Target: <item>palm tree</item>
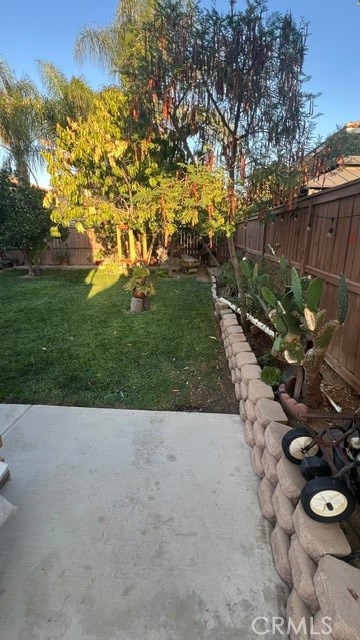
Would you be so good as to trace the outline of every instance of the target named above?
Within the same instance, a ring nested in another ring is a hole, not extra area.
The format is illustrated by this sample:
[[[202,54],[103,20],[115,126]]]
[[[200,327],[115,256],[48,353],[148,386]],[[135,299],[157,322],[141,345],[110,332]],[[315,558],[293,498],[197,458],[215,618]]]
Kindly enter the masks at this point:
[[[45,61],[39,61],[38,65],[43,85],[47,91],[47,95],[44,99],[44,115],[48,137],[52,140],[56,137],[56,126],[66,127],[69,120],[77,120],[87,117],[92,106],[95,94],[83,77],[72,77],[69,81],[63,72],[51,62]]]
[[[0,57],[0,144],[6,154],[4,164],[17,173],[20,179],[30,182],[30,174],[34,177],[34,171],[42,162],[40,139],[42,134],[43,126],[43,101],[41,95],[29,77],[25,76],[18,80],[5,60]]]
[[[132,82],[134,78],[134,65],[139,65],[139,57],[144,51],[145,46],[143,32],[143,25],[153,17],[155,0],[119,0],[114,20],[107,27],[94,27],[84,26],[80,32],[75,43],[75,58],[81,61],[87,58],[94,62],[98,63],[112,75],[120,78],[122,85],[126,82],[127,69],[131,70]]]

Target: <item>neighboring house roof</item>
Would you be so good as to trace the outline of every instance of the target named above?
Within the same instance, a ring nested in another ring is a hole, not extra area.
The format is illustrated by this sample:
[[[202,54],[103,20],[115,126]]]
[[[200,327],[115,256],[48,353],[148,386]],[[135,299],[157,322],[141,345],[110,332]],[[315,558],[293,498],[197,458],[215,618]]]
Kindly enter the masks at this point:
[[[356,133],[360,133],[360,121],[352,121],[346,123],[344,129],[345,127],[346,132]]]
[[[360,121],[350,121],[329,136],[306,156],[304,160],[307,175],[306,186],[308,194],[321,189],[335,187],[360,178]]]
[[[360,178],[360,156],[348,156],[342,159],[341,163],[336,169],[322,173],[318,178],[310,180],[307,184],[307,188],[309,189],[309,193],[322,189],[338,186]]]

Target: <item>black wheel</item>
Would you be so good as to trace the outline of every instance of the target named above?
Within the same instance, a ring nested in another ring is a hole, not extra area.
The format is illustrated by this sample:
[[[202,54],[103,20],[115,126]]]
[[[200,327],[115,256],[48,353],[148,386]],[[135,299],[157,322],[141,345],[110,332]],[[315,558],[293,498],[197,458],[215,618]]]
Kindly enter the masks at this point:
[[[318,456],[307,456],[303,458],[301,462],[300,469],[301,473],[305,480],[309,481],[310,480],[317,477],[331,476],[332,472],[331,468],[327,461],[317,455]]]
[[[291,430],[285,434],[282,440],[282,447],[285,457],[290,461],[296,464],[300,465],[303,458],[309,456],[322,455],[317,443],[313,443],[313,439],[304,427],[300,427]],[[306,448],[310,446],[310,449]]]
[[[344,481],[330,477],[323,477],[310,480],[304,487],[301,493],[301,503],[307,515],[317,522],[328,523],[342,522],[350,516],[355,508],[356,504],[355,496]]]

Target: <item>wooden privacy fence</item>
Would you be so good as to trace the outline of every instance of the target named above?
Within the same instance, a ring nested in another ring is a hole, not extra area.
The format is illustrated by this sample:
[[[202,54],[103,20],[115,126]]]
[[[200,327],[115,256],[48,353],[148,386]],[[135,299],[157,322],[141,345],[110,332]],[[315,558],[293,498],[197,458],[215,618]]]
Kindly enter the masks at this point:
[[[68,265],[73,266],[92,266],[100,256],[103,246],[97,239],[94,230],[89,229],[82,233],[77,232],[75,228],[70,228],[68,237],[64,241],[53,237],[48,244],[48,248],[40,253],[40,266]],[[151,246],[152,234],[141,234],[137,237],[123,225],[118,243],[121,247],[120,255],[116,248],[112,257],[115,261],[124,262],[128,264],[147,258],[147,250]],[[182,229],[174,236],[172,249],[175,255],[183,253],[190,255],[197,255],[201,250],[201,240],[195,231],[191,229]],[[20,265],[24,264],[24,257],[20,251],[14,249],[6,251],[6,257],[11,257],[19,260]],[[158,247],[166,244],[164,239],[160,233],[155,240],[154,255]]]
[[[41,265],[55,265],[68,264],[72,266],[91,266],[94,262],[97,253],[102,250],[102,246],[97,240],[93,230],[88,230],[84,233],[78,233],[74,227],[69,230],[69,235],[65,242],[53,237],[49,244],[49,248],[41,253]]]
[[[344,273],[349,293],[349,309],[344,326],[335,335],[327,353],[327,362],[360,393],[360,179],[342,186],[333,188],[304,198],[299,201],[296,209],[290,212],[281,207],[275,209],[275,223],[261,224],[257,218],[248,220],[237,225],[235,236],[235,247],[251,255],[262,256],[275,260],[269,246],[277,249],[277,256],[282,254],[303,274],[322,278],[325,284],[321,306],[327,309],[330,317],[337,317],[337,299],[339,274]]]
[[[102,250],[102,245],[98,243],[93,230],[88,230],[84,233],[80,234],[74,228],[70,228],[69,235],[65,241],[57,238],[51,239],[48,245],[48,248],[40,253],[40,265],[43,266],[69,265],[74,266],[90,266],[94,264],[94,257],[98,251]],[[25,259],[23,255],[20,251],[14,249],[5,251],[7,257],[12,257],[19,260],[20,265],[24,264]]]

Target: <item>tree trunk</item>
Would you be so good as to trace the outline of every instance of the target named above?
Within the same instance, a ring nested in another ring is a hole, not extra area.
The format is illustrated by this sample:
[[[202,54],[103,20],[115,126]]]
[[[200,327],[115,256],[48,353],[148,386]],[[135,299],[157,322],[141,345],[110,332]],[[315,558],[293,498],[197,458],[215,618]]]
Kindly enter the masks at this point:
[[[310,408],[315,409],[319,407],[323,404],[323,399],[320,387],[321,380],[320,375],[320,368],[322,363],[322,359],[314,366],[307,367],[307,365],[303,366],[304,370],[304,379],[302,389],[302,401]]]
[[[231,236],[227,239],[230,258],[234,271],[236,284],[239,294],[241,289],[241,272],[238,258],[236,253],[234,241],[233,236]]]
[[[168,274],[169,278],[172,278],[173,276],[172,262],[173,258],[174,251],[175,245],[174,241],[174,237],[172,236],[170,244],[169,252],[168,265]]]
[[[230,156],[227,160],[227,164],[229,176],[228,197],[228,207],[229,219],[232,220],[236,213],[235,177],[235,163],[237,155],[238,146],[235,133],[234,134],[231,141],[231,149]],[[241,295],[241,272],[238,258],[236,252],[234,240],[234,233],[227,239],[230,258],[234,271],[235,279],[239,295]]]
[[[210,266],[214,266],[220,267],[220,265],[218,261],[212,252],[210,248],[205,241],[201,238],[201,241],[210,259],[213,263],[212,265],[210,263]]]
[[[22,250],[22,252],[25,257],[26,267],[27,265],[28,271],[28,277],[30,278],[34,278],[35,276],[35,266],[30,252]]]
[[[154,233],[152,239],[149,250],[148,251],[146,259],[147,264],[149,264],[151,259],[153,250],[155,245],[155,243],[159,234],[159,232],[155,232],[157,233]]]
[[[240,295],[240,311],[241,325],[244,331],[247,332],[249,331],[251,326],[252,326],[247,318],[247,309],[245,301],[243,292],[241,290]],[[259,331],[261,331],[260,328]]]
[[[17,173],[21,181],[27,184],[31,184],[30,183],[29,169],[27,164],[21,153],[17,154],[16,161],[16,167]]]
[[[120,265],[122,262],[122,234],[121,227],[118,223],[116,226],[117,247],[118,261]]]
[[[143,260],[147,261],[147,251],[148,253],[147,246],[147,237],[146,233],[142,233],[141,237],[142,251],[142,256]]]
[[[143,311],[144,305],[144,299],[142,298],[138,298],[132,297],[131,299],[130,312],[137,313],[139,313]]]

